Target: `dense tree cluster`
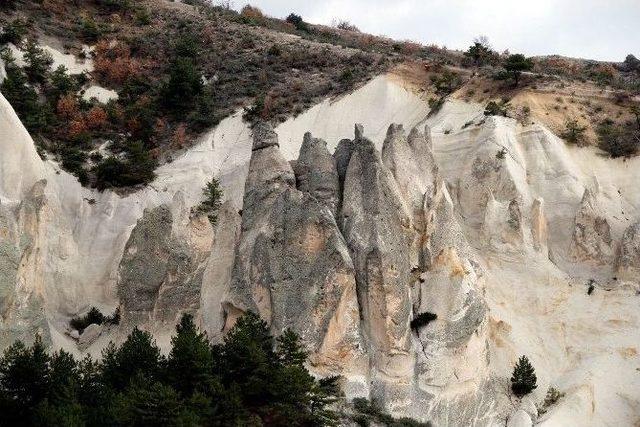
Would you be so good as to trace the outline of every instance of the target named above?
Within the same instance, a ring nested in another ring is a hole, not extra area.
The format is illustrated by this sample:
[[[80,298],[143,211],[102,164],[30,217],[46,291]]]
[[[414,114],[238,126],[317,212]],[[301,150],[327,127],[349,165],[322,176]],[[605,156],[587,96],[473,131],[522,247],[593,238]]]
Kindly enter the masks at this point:
[[[2,425],[41,426],[83,426],[87,425],[120,426],[245,426],[253,425],[294,426],[334,425],[337,417],[330,407],[339,396],[338,376],[315,380],[304,367],[307,356],[296,334],[288,330],[276,339],[270,335],[266,323],[255,314],[249,313],[239,319],[221,344],[212,345],[205,334],[198,331],[190,315],[185,315],[177,326],[170,353],[164,357],[149,333],[135,328],[121,346],[110,344],[104,351],[99,362],[87,357],[80,361],[62,350],[49,355],[40,338],[29,348],[20,341],[8,348],[0,359],[0,412]]]

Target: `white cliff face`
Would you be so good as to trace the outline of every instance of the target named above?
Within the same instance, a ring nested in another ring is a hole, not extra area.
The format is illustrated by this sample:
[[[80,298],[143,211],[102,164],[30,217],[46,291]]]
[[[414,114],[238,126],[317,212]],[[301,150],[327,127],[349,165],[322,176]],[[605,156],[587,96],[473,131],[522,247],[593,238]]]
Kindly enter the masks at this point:
[[[212,337],[219,337],[242,310],[255,309],[268,319],[275,332],[287,326],[298,328],[313,352],[311,368],[321,374],[340,373],[350,379],[347,394],[381,398],[389,410],[444,425],[586,425],[631,425],[640,415],[640,377],[636,378],[640,321],[638,307],[640,190],[637,184],[640,157],[625,161],[606,159],[591,148],[570,147],[539,123],[524,127],[509,119],[483,116],[481,106],[452,100],[428,120],[426,103],[383,75],[350,95],[318,105],[276,128],[279,146],[260,140],[260,149],[252,151],[251,133],[238,115],[226,119],[191,148],[157,170],[157,179],[148,187],[126,196],[86,189],[53,162],[40,160],[31,139],[4,98],[0,96],[0,348],[39,331],[56,347],[97,354],[109,339],[121,339],[134,322],[154,332],[165,347],[179,313],[194,312]],[[524,353],[530,358],[539,380],[531,401],[540,402],[550,384],[567,394],[543,416],[508,396],[508,382],[514,362]],[[67,320],[94,305],[106,313],[118,306],[124,308],[122,326],[92,331],[92,336],[72,337]],[[215,175],[221,180],[226,200],[215,228],[190,211],[200,201],[202,186]],[[409,326],[412,318],[428,311],[438,318],[416,331]],[[151,238],[140,237],[164,228],[167,232]],[[353,123],[363,123],[353,139]],[[587,296],[589,282],[596,290]]]

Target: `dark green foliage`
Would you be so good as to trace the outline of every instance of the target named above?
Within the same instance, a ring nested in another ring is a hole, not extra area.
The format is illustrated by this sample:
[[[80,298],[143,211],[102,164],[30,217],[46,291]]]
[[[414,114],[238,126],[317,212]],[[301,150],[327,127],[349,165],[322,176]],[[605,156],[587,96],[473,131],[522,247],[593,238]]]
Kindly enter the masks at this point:
[[[65,66],[61,65],[49,74],[49,84],[47,88],[47,95],[52,105],[55,106],[60,98],[68,94],[78,92],[82,86],[83,80],[82,75],[76,75],[72,76],[68,74],[68,71]]]
[[[53,59],[51,55],[38,46],[35,40],[31,39],[26,42],[24,50],[24,55],[25,65],[24,70],[30,82],[41,84],[45,82],[51,66],[53,63]]]
[[[514,394],[518,397],[522,397],[537,388],[535,371],[533,367],[526,356],[523,355],[518,361],[514,368],[514,370],[511,379],[511,387]]]
[[[0,91],[10,103],[16,112],[18,116],[29,132],[38,133],[44,131],[52,123],[53,114],[50,107],[46,104],[40,104],[38,101],[38,95],[34,88],[29,84],[26,74],[18,67],[11,65],[6,67],[7,76],[0,87]]]
[[[8,43],[12,43],[19,46],[22,40],[26,35],[28,31],[26,22],[19,18],[15,18],[12,22],[8,23],[2,23],[2,28],[0,32],[0,46]]]
[[[77,330],[81,333],[91,324],[96,324],[100,325],[106,323],[117,325],[120,321],[120,312],[119,307],[115,309],[114,313],[110,316],[106,316],[101,313],[96,307],[92,307],[84,316],[77,316],[72,318],[69,323],[71,327]]]
[[[599,148],[606,152],[612,157],[630,157],[638,154],[640,147],[640,128],[636,128],[634,124],[617,124],[610,120],[606,120],[596,128],[599,139]]]
[[[136,328],[121,346],[110,344],[104,351],[100,363],[88,357],[78,362],[69,354],[62,351],[49,356],[38,337],[31,348],[18,342],[6,350],[0,361],[0,411],[3,425],[48,426],[76,426],[95,425],[118,426],[230,426],[258,425],[291,426],[337,426],[338,416],[330,407],[340,398],[339,376],[315,380],[304,367],[306,356],[298,336],[289,330],[274,342],[265,323],[256,314],[248,313],[238,319],[221,344],[212,346],[205,334],[199,331],[190,315],[183,315],[171,343],[171,351],[165,361],[151,335]],[[96,310],[90,315],[110,322],[116,315],[106,318]]]
[[[490,101],[485,108],[484,115],[487,116],[497,116],[508,117],[508,113],[511,106],[507,100],[504,99],[499,102],[494,101]]]
[[[152,158],[148,151],[144,147],[144,145],[138,142],[134,142],[127,147],[125,153],[124,160],[116,157],[109,157],[100,162],[93,170],[96,180],[95,187],[101,190],[113,187],[126,187],[151,182],[155,177],[154,170],[157,164],[156,160]]]
[[[530,71],[533,67],[533,61],[521,54],[511,54],[505,61],[503,65],[505,69],[511,76],[514,80],[515,86],[518,86],[519,81],[521,73],[525,71]]]
[[[309,27],[307,23],[305,22],[301,16],[294,13],[291,13],[291,14],[287,16],[286,21],[293,25],[294,25],[297,30],[302,31],[308,32],[309,31]]]
[[[88,326],[92,324],[97,324],[99,325],[105,322],[106,318],[96,307],[92,307],[87,314],[81,317],[75,317],[71,319],[70,324],[71,327],[77,330],[81,333]]]
[[[203,88],[202,77],[195,65],[195,61],[189,57],[177,57],[170,66],[169,79],[162,88],[162,101],[165,106],[179,116],[184,116],[191,107],[196,96],[200,94]]]
[[[176,334],[172,339],[172,349],[167,360],[167,379],[173,388],[185,396],[190,396],[197,391],[204,391],[213,386],[213,358],[208,340],[205,334],[198,331],[191,315],[184,315],[176,328]]]
[[[458,75],[447,69],[445,71],[438,75],[431,76],[431,80],[436,90],[436,93],[441,96],[445,96],[453,92],[456,88],[460,86],[460,79]]]
[[[131,8],[131,0],[95,0],[98,5],[104,8],[109,12],[117,12],[126,11]]]
[[[430,110],[427,116],[431,116],[437,114],[440,110],[444,104],[446,100],[446,96],[442,96],[438,98],[429,98],[428,103]]]
[[[419,329],[427,325],[432,321],[437,320],[437,315],[433,313],[429,312],[423,312],[414,317],[414,318],[410,323],[410,327],[415,330]]]
[[[116,390],[124,390],[136,377],[141,376],[149,380],[156,380],[160,378],[160,368],[163,363],[163,359],[157,346],[151,335],[147,332],[134,328],[128,338],[119,348],[112,344],[103,351],[101,371],[102,371],[102,382],[106,385]]]
[[[302,345],[299,341],[299,337],[291,329],[287,329],[277,339],[278,349],[277,355],[281,363],[287,366],[303,366],[303,365],[307,358],[307,353]]]
[[[561,133],[561,137],[565,139],[569,142],[580,145],[583,143],[584,134],[587,128],[579,125],[578,121],[575,119],[568,119],[565,124],[565,130]]]
[[[465,56],[473,60],[474,65],[478,66],[483,65],[489,62],[497,56],[495,52],[491,48],[489,44],[487,39],[483,37],[480,37],[473,41],[475,42],[464,53]]]
[[[210,182],[208,182],[203,190],[204,199],[198,207],[199,212],[207,215],[212,225],[217,223],[219,209],[222,203],[223,191],[220,187],[219,181],[214,177]]]

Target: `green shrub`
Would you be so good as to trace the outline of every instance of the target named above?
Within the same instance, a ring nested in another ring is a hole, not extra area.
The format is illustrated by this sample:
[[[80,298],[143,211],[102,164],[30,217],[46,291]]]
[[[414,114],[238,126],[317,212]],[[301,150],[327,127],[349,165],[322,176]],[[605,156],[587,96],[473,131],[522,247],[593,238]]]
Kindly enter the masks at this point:
[[[95,187],[101,190],[113,187],[125,187],[149,183],[156,177],[154,171],[157,163],[141,143],[135,141],[127,149],[124,160],[112,156],[104,159],[92,169],[95,175]]]
[[[598,147],[614,158],[621,157],[630,157],[638,154],[640,147],[640,130],[635,129],[634,126],[617,124],[610,120],[606,120],[596,128],[599,139]]]
[[[41,104],[38,99],[38,95],[34,88],[29,85],[26,74],[18,67],[11,65],[6,68],[7,75],[0,87],[2,93],[12,106],[23,124],[32,135],[40,133],[46,130],[54,120],[53,112],[48,104]]]
[[[294,25],[297,30],[307,32],[309,31],[309,27],[307,23],[305,22],[301,16],[294,13],[291,13],[291,14],[287,16],[286,21],[293,25]]]
[[[484,115],[487,116],[497,116],[508,117],[508,113],[510,108],[510,105],[508,101],[503,99],[499,102],[494,101],[490,101],[485,108]]]
[[[41,84],[45,82],[49,74],[50,68],[53,63],[53,59],[51,55],[43,49],[38,46],[35,40],[31,39],[26,42],[24,50],[24,58],[25,62],[24,71],[31,82]]]
[[[203,86],[201,73],[196,68],[194,60],[189,57],[178,57],[172,62],[169,72],[169,80],[166,82],[161,91],[163,104],[177,115],[181,117],[185,116],[192,105],[194,100],[202,91]]]
[[[446,102],[446,98],[447,97],[444,96],[437,98],[430,98],[428,102],[428,103],[430,110],[427,116],[431,116],[437,114],[440,110],[444,104],[445,100]]]
[[[511,387],[514,394],[518,397],[522,397],[537,388],[537,380],[534,369],[527,357],[523,355],[518,361],[514,368],[511,380]]]
[[[27,23],[20,18],[16,18],[11,23],[2,23],[2,29],[0,33],[0,45],[11,43],[15,45],[20,45],[23,38],[27,35],[28,31]]]
[[[584,134],[587,128],[579,125],[579,122],[575,119],[570,119],[565,122],[565,130],[561,133],[561,137],[569,142],[580,145],[583,143]]]
[[[215,177],[209,182],[208,182],[203,190],[204,199],[200,204],[197,211],[206,215],[213,226],[217,223],[219,209],[222,203],[223,191],[220,187],[219,182]]]
[[[505,61],[503,65],[505,69],[510,75],[513,78],[515,86],[518,86],[519,80],[522,72],[531,70],[534,64],[532,60],[528,58],[521,54],[511,54]]]
[[[104,315],[95,307],[91,307],[88,313],[83,316],[73,317],[69,322],[71,327],[77,330],[81,333],[91,324],[96,324],[100,325],[104,323],[106,319]]]

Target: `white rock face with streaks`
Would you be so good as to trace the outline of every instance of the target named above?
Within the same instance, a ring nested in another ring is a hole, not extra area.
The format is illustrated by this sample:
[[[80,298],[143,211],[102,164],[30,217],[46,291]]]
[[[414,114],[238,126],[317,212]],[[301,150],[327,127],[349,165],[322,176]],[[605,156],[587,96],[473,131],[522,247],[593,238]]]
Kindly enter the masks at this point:
[[[41,331],[47,342],[77,354],[98,352],[111,339],[121,339],[135,322],[155,332],[166,349],[174,321],[183,311],[194,312],[212,337],[220,338],[233,317],[252,307],[268,319],[275,333],[287,326],[298,328],[314,353],[310,368],[320,375],[339,372],[349,378],[347,395],[377,398],[396,415],[407,415],[441,425],[525,425],[566,426],[633,425],[640,416],[640,378],[635,373],[640,339],[638,229],[640,217],[639,158],[623,161],[604,158],[593,149],[567,146],[540,123],[523,127],[511,119],[490,117],[482,125],[462,126],[482,116],[482,106],[449,100],[437,115],[426,119],[427,105],[384,75],[351,94],[319,105],[276,128],[277,137],[261,138],[259,151],[252,151],[251,133],[238,115],[227,118],[174,161],[157,169],[158,178],[147,188],[126,196],[86,189],[53,162],[40,160],[32,141],[6,100],[0,96],[0,348]],[[537,371],[538,387],[529,399],[541,403],[550,384],[566,394],[542,416],[511,401],[507,384],[515,360],[526,353]],[[91,331],[83,340],[67,328],[69,319],[93,306],[110,313],[116,306],[132,308],[121,327]],[[214,176],[220,179],[227,199],[213,228],[190,215],[190,208],[198,204],[203,184]],[[164,274],[137,285],[125,273],[184,257],[183,275]],[[267,308],[260,298],[273,278],[286,279]],[[427,311],[438,316],[426,326],[411,328],[411,320]],[[138,237],[169,223],[172,233],[147,240]],[[169,301],[158,297],[158,289],[175,294]],[[249,280],[256,266],[262,283]],[[302,281],[309,285],[306,295],[296,288]],[[586,283],[595,283],[595,291],[588,296]],[[363,123],[352,137],[354,123]]]

